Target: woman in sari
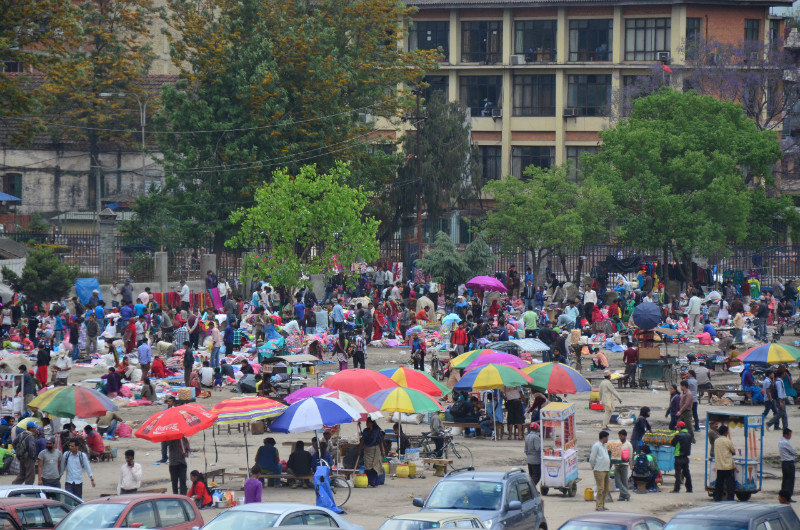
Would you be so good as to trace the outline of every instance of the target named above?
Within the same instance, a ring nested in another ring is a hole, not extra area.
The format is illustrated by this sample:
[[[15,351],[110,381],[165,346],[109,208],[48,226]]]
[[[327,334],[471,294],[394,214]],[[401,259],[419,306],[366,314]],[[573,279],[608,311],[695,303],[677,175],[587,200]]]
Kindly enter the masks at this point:
[[[366,424],[366,428],[362,431],[361,446],[363,453],[363,458],[365,471],[370,486],[376,486],[384,482],[378,479],[384,473],[382,465],[382,458],[384,450],[383,437],[383,433],[373,419],[367,417]]]
[[[384,307],[381,303],[375,310],[373,314],[373,336],[372,340],[381,340],[383,332],[384,327],[386,324],[387,320],[384,314]]]

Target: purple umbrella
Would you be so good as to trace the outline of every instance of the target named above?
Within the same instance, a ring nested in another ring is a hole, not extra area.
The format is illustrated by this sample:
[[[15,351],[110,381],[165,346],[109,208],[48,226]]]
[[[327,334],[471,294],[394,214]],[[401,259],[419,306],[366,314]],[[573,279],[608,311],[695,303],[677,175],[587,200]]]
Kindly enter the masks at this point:
[[[300,400],[310,397],[315,397],[324,395],[333,391],[329,388],[312,386],[310,387],[304,387],[293,392],[286,396],[284,400],[285,404],[291,405]]]
[[[466,287],[479,290],[488,291],[494,291],[507,292],[508,290],[504,284],[499,280],[495,278],[487,276],[477,276],[466,282]]]
[[[480,356],[475,359],[465,368],[465,372],[491,363],[513,367],[519,369],[527,367],[529,363],[516,356],[502,352],[498,352]]]

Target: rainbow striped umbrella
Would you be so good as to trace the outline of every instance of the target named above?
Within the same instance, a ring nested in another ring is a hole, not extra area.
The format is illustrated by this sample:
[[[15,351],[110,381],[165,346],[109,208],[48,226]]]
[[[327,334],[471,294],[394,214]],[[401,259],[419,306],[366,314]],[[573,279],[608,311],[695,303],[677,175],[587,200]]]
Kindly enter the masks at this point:
[[[772,343],[774,344],[765,344],[748,349],[737,356],[737,359],[746,363],[759,363],[774,364],[791,363],[800,360],[800,349],[792,346]]]
[[[379,391],[367,397],[367,400],[379,409],[383,411],[398,412],[410,414],[425,412],[438,412],[443,410],[442,406],[436,401],[426,394],[420,391],[409,388],[397,387]]]
[[[216,404],[211,410],[218,415],[215,424],[228,424],[250,422],[279,416],[288,406],[284,404],[268,398],[256,396],[244,396],[226,399]]]
[[[461,369],[465,368],[476,359],[481,356],[497,353],[503,353],[496,350],[486,349],[480,350],[473,350],[460,355],[451,360],[451,367]]]
[[[529,365],[529,363],[514,355],[502,352],[497,352],[479,356],[469,363],[465,370],[471,370],[492,363],[502,365],[511,366],[521,370]]]
[[[454,391],[478,391],[494,389],[504,387],[513,387],[526,385],[530,385],[533,381],[528,375],[517,369],[509,366],[494,364],[488,364],[465,373],[464,375],[454,387]]]
[[[522,372],[530,376],[533,380],[532,386],[543,391],[558,394],[574,394],[580,392],[584,392],[591,391],[591,385],[580,373],[565,364],[549,362],[547,363],[535,364],[522,369]]]
[[[379,372],[387,376],[402,387],[418,390],[432,397],[437,398],[451,393],[451,390],[424,372],[406,367],[398,367],[379,370]]]
[[[57,417],[80,418],[88,418],[102,416],[109,411],[117,411],[118,407],[108,397],[93,389],[89,389],[77,386],[67,386],[65,387],[57,387],[40,394],[29,403],[29,407],[35,408]]]

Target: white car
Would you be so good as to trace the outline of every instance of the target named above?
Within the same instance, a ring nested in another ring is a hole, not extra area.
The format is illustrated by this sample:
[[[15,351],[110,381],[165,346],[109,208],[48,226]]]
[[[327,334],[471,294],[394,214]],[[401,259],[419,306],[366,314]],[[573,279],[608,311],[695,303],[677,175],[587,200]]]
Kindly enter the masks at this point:
[[[0,498],[11,498],[26,497],[51,499],[65,504],[70,510],[83,502],[80,498],[69,492],[63,489],[49,486],[27,485],[6,485],[0,487]]]
[[[293,503],[264,502],[266,503],[253,503],[235,506],[223,512],[204,526],[201,530],[239,530],[243,529],[254,530],[266,528],[291,526],[336,527],[348,530],[365,530],[362,526],[352,524],[330,510],[318,506]]]

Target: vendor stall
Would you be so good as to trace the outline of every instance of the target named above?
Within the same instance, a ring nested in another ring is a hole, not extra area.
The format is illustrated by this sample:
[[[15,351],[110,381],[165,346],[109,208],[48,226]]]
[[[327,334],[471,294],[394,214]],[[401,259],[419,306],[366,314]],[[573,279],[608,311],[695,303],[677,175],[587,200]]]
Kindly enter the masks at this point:
[[[649,446],[651,452],[656,460],[659,469],[662,473],[674,471],[674,454],[675,448],[671,443],[674,436],[679,431],[659,430],[655,430],[650,432],[646,432],[642,438],[642,442]]]
[[[547,405],[540,410],[540,417],[542,430],[541,457],[542,475],[540,485],[540,492],[546,496],[550,488],[559,489],[564,495],[572,497],[576,496],[578,477],[577,444],[575,426],[575,410],[573,404],[562,402],[555,402]]]
[[[734,456],[736,493],[737,500],[744,501],[749,499],[753,493],[760,491],[762,486],[763,464],[763,448],[764,426],[761,414],[746,414],[722,412],[707,412],[705,428],[706,437],[705,446],[705,486],[708,493],[712,496],[716,478],[716,469],[711,451],[709,435],[712,431],[711,426],[716,422],[727,425],[729,429],[730,437],[738,453]]]

